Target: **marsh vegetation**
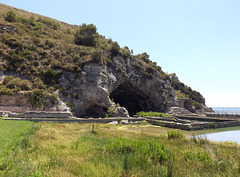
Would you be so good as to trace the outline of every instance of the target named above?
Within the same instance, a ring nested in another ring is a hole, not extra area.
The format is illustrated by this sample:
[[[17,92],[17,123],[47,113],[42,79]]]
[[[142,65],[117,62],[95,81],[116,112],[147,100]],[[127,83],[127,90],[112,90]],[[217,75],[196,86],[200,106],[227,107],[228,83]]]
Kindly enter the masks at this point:
[[[135,176],[226,176],[239,176],[240,172],[240,153],[238,144],[221,143],[221,144],[212,143],[207,140],[195,138],[191,139],[187,138],[188,134],[184,131],[177,131],[161,127],[157,127],[144,123],[137,125],[117,125],[117,126],[106,124],[81,124],[40,123],[33,124],[33,128],[28,130],[19,140],[14,146],[9,154],[6,156],[4,161],[1,157],[1,170],[0,174],[3,176]],[[24,122],[26,125],[30,122]],[[3,150],[7,147],[1,147]],[[0,156],[3,157],[3,152]],[[7,122],[2,120],[6,124]]]

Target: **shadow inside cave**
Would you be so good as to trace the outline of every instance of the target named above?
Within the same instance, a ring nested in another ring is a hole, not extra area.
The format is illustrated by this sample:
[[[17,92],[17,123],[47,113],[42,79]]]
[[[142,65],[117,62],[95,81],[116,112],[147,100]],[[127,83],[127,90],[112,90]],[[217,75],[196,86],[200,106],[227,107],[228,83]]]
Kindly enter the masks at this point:
[[[119,85],[116,89],[111,92],[110,97],[115,103],[119,103],[121,105],[119,106],[125,107],[128,111],[130,116],[132,116],[141,111],[154,111],[154,106],[149,97],[138,88],[134,87],[131,83],[127,82],[124,83]]]

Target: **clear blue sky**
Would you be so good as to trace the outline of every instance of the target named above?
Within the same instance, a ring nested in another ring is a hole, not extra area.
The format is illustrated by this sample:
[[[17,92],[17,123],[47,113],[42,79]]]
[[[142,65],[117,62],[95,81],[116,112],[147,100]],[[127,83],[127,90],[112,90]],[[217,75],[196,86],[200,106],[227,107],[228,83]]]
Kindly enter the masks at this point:
[[[99,33],[118,42],[122,47],[127,46],[134,51],[134,54],[146,52],[150,55],[151,60],[157,62],[165,72],[172,73],[176,73],[180,80],[195,90],[199,91],[206,99],[207,106],[225,106],[240,107],[240,20],[240,0],[180,0],[121,0],[70,0],[66,1],[60,0],[0,0],[0,2],[5,4],[50,17],[71,24],[79,25],[83,23],[92,23],[96,25]]]

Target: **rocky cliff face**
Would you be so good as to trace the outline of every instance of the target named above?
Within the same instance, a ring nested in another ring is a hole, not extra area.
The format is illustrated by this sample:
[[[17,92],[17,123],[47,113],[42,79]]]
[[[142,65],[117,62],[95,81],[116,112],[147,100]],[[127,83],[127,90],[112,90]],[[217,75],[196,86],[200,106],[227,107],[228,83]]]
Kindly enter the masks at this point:
[[[18,94],[12,95],[1,95],[0,93],[0,111],[11,111],[14,113],[23,113],[27,111],[46,111],[50,112],[54,111],[63,112],[70,112],[70,108],[66,106],[67,105],[58,98],[57,97],[55,101],[54,99],[54,103],[46,105],[45,107],[33,107],[29,101],[28,96],[27,94],[23,92],[19,92]]]
[[[174,90],[169,81],[165,81],[155,72],[152,79],[147,78],[142,76],[139,70],[135,68],[130,59],[125,59],[119,56],[113,58],[113,63],[111,67],[106,66],[93,63],[89,63],[84,66],[83,70],[80,74],[76,74],[67,72],[62,75],[59,82],[62,88],[66,88],[64,92],[61,95],[61,99],[67,102],[71,102],[73,106],[72,108],[77,116],[104,116],[107,114],[111,115],[111,111],[109,111],[109,107],[114,103],[126,108],[131,116],[132,115],[139,111],[164,111],[171,106],[177,106],[177,103]]]
[[[175,74],[165,74],[156,63],[151,61],[147,53],[133,55],[127,46],[121,48],[117,43],[98,34],[95,26],[83,24],[79,26],[71,25],[45,17],[20,10],[0,4],[0,95],[9,95],[5,97],[1,97],[1,106],[6,108],[24,106],[29,110],[35,109],[40,105],[41,109],[66,111],[67,109],[64,103],[79,117],[93,117],[118,116],[131,116],[140,111],[158,111],[163,112],[167,111],[172,107],[179,107],[178,98],[184,98],[191,99],[199,107],[205,107],[205,99],[200,93],[193,90],[179,81]],[[24,100],[18,98],[21,91],[32,94],[32,96],[29,103],[29,97]],[[7,79],[3,80],[5,75],[11,75]],[[185,102],[181,103],[187,107],[191,107]],[[10,104],[9,100],[19,100],[14,102]],[[15,19],[8,18],[13,14]],[[49,102],[48,106],[44,105]]]
[[[138,111],[153,111],[164,112],[169,111],[171,107],[176,107],[180,106],[175,91],[177,89],[188,93],[198,101],[205,110],[205,99],[199,92],[193,91],[180,82],[176,76],[173,76],[163,80],[158,71],[154,71],[152,77],[147,77],[143,75],[141,70],[135,65],[135,61],[130,58],[125,58],[121,56],[113,57],[111,66],[95,63],[85,63],[81,72],[72,72],[60,71],[61,75],[58,80],[59,88],[55,93],[58,97],[55,105],[49,104],[51,106],[32,109],[31,105],[24,93],[19,93],[15,95],[0,95],[0,109],[16,112],[21,112],[35,110],[60,111],[69,111],[64,102],[70,107],[77,117],[93,117],[118,116],[122,117],[135,115]],[[1,76],[3,82],[4,75],[10,74],[6,73]]]

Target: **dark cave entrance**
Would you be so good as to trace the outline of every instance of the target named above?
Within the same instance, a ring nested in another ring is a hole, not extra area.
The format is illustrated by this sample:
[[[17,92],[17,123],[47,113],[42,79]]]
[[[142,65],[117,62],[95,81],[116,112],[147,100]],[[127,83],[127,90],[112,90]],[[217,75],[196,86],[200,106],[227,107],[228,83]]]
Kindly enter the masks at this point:
[[[184,101],[184,108],[190,111],[190,112],[194,112],[193,108],[192,107],[192,102],[188,100]]]
[[[137,88],[132,86],[131,84],[126,82],[118,86],[110,95],[110,97],[115,103],[119,103],[121,105],[119,106],[125,107],[128,111],[130,116],[132,116],[141,111],[153,111],[154,109],[153,103],[150,101],[149,97]]]
[[[91,105],[86,111],[84,115],[82,115],[82,117],[86,117],[90,118],[88,117],[94,118],[105,117],[107,110],[107,108],[96,105]]]

